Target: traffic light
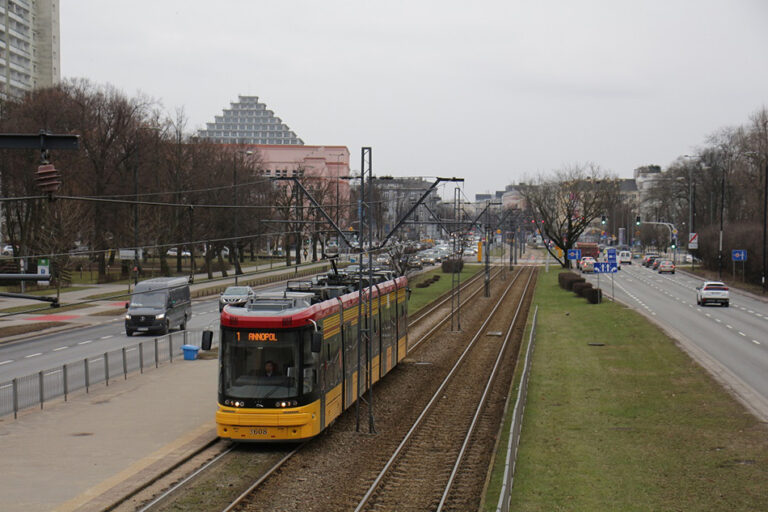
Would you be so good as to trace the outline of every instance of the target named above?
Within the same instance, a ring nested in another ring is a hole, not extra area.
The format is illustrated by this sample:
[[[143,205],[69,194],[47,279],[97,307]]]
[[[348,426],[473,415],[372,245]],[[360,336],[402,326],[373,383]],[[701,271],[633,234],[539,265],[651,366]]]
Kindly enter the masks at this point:
[[[636,225],[639,226],[640,226],[641,222],[641,218],[642,217],[638,216],[636,218]]]
[[[601,218],[601,224],[604,225],[606,224],[606,217],[604,214]]]
[[[673,237],[671,241],[671,249],[675,250],[676,248],[676,244],[677,240],[676,237]]]

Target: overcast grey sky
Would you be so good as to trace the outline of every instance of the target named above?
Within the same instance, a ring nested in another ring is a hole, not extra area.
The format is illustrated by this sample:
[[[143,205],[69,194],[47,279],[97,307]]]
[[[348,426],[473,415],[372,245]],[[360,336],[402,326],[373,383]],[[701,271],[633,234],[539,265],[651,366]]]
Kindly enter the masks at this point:
[[[127,1],[61,0],[61,68],[63,77],[83,77],[116,86],[132,96],[139,91],[159,100],[169,113],[182,106],[190,119],[190,130],[202,127],[239,95],[256,95],[308,144],[347,145],[352,153],[352,168],[359,168],[360,146],[373,146],[373,168],[377,174],[463,176],[467,195],[500,189],[529,175],[588,160],[627,178],[635,167],[652,163],[664,166],[703,143],[706,136],[719,128],[746,123],[750,114],[768,104],[768,0],[626,0],[374,1],[136,0]]]

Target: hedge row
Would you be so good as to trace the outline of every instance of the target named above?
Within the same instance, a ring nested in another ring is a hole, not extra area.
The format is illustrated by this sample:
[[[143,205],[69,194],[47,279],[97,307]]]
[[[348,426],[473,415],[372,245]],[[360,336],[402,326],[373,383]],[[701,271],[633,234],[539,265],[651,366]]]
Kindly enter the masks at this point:
[[[586,298],[589,303],[596,304],[602,302],[602,290],[598,288],[594,288],[591,283],[588,282],[578,274],[571,272],[563,272],[558,275],[558,280],[560,287],[568,291],[572,291],[578,296]]]

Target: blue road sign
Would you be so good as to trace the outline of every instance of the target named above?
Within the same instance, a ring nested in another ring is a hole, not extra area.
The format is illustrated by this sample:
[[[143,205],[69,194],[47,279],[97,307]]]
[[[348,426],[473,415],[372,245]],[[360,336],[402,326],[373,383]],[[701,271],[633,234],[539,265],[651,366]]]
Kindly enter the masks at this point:
[[[616,263],[606,262],[597,262],[594,266],[594,273],[616,273],[618,270]]]
[[[747,250],[732,250],[732,260],[735,261],[740,261],[744,262],[747,261]]]
[[[608,248],[607,251],[607,258],[608,262],[615,263],[616,263],[617,259],[617,252],[615,248]]]
[[[567,259],[570,260],[580,260],[581,258],[581,250],[579,249],[571,249],[567,250]]]

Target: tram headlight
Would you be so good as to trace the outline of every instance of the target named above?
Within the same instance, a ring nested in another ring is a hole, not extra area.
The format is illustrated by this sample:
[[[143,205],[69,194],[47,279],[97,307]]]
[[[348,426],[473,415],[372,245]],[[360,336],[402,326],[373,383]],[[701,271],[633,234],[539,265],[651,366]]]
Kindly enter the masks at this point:
[[[156,315],[156,319],[159,320],[160,320],[165,318],[165,314],[163,313]]]

